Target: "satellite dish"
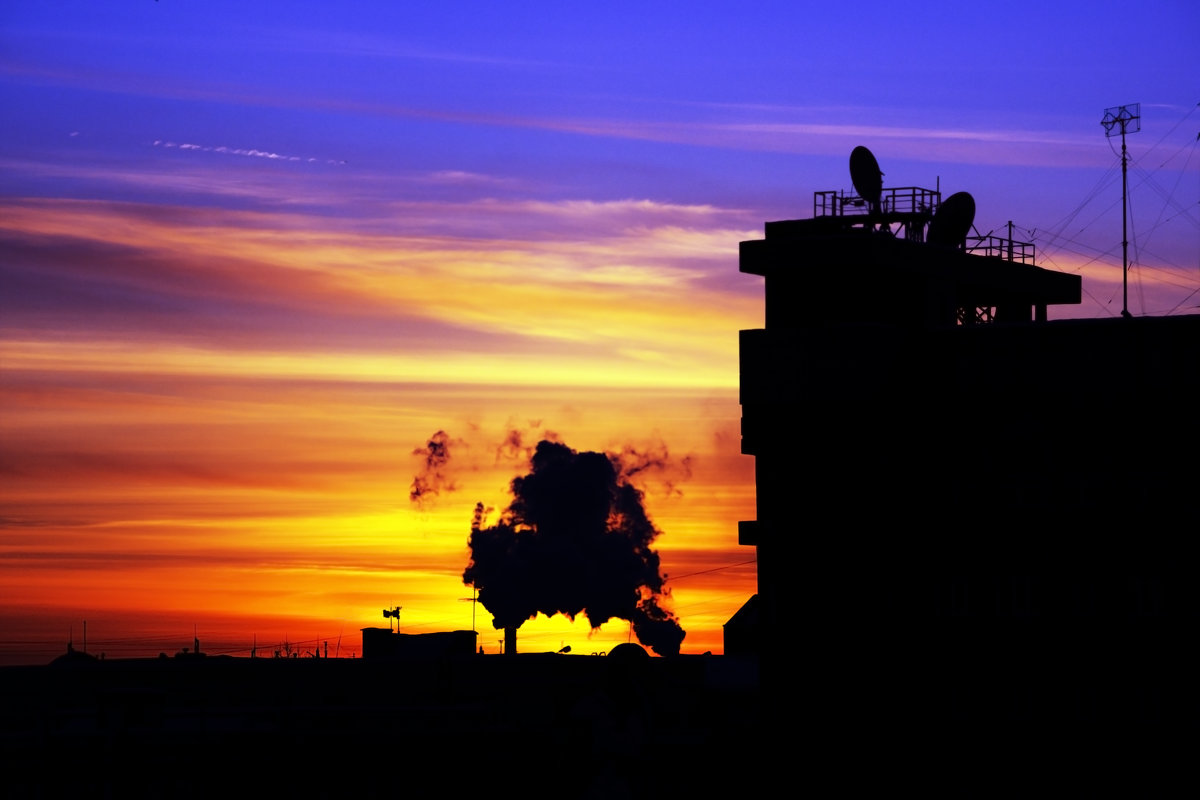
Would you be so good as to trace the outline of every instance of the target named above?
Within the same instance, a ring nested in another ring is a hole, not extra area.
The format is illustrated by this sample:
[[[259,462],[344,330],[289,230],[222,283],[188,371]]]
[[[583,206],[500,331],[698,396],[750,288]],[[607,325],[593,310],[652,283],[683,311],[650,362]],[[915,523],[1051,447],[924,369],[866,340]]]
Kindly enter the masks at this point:
[[[941,202],[930,223],[926,239],[929,243],[959,247],[963,245],[973,223],[976,210],[974,198],[968,192],[958,192],[951,195]]]
[[[869,149],[864,146],[857,146],[852,150],[849,163],[852,183],[857,193],[874,209],[880,201],[882,189],[882,174],[876,159]]]
[[[609,653],[607,657],[616,659],[620,661],[633,662],[648,659],[649,655],[644,648],[637,644],[631,642],[627,642],[616,645]]]

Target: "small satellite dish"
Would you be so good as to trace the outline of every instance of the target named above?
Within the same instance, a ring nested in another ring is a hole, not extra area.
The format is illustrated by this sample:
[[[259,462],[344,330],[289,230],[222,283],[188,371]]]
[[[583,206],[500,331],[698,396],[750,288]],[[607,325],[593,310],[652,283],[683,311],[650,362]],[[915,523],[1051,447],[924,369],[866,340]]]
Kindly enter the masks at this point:
[[[926,239],[928,243],[962,247],[973,223],[976,209],[974,198],[967,192],[958,192],[951,195],[941,202],[930,223]]]
[[[849,163],[852,183],[858,195],[868,202],[872,208],[876,207],[880,201],[882,189],[882,174],[876,159],[869,149],[864,146],[856,146],[851,153]]]

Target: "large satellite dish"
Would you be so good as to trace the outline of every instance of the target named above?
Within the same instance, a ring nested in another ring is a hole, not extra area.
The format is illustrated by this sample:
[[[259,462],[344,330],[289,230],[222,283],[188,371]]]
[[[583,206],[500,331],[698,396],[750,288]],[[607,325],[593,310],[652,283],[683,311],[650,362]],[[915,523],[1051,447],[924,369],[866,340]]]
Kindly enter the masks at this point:
[[[883,174],[880,169],[877,160],[869,149],[864,146],[857,146],[852,151],[849,162],[851,178],[854,187],[859,196],[868,202],[872,209],[877,207],[881,198]]]
[[[930,223],[926,239],[929,243],[959,247],[963,245],[973,223],[976,210],[975,201],[968,192],[958,192],[951,195],[941,202]]]

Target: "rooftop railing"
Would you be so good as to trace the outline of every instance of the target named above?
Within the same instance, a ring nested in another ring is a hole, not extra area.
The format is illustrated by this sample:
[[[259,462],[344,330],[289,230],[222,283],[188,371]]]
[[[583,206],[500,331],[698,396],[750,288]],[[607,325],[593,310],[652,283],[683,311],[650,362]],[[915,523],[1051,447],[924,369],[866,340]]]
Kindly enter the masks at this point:
[[[1017,263],[1035,265],[1035,247],[1033,243],[1018,241],[988,235],[986,236],[968,236],[966,240],[966,251],[973,254],[1000,258]]]
[[[879,216],[883,222],[903,222],[909,235],[917,236],[927,220],[932,219],[941,201],[941,192],[918,187],[896,187],[883,190],[880,200]],[[983,236],[967,236],[965,250],[973,254],[1000,258],[1017,263],[1035,265],[1035,247],[1033,243],[1017,241],[989,235]],[[814,192],[814,217],[827,217],[867,216],[871,211],[868,202],[857,194],[833,190]],[[922,227],[909,231],[909,225],[918,225]]]
[[[933,215],[940,201],[940,192],[919,187],[896,187],[883,190],[880,200],[880,211],[885,215]],[[871,211],[866,200],[857,195],[834,190],[814,192],[814,217],[867,215]]]

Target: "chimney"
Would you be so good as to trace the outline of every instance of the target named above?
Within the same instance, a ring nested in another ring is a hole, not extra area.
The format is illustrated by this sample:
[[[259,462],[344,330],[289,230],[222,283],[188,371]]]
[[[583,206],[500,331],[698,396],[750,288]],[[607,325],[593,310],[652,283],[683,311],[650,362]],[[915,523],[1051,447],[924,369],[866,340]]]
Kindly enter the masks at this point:
[[[517,653],[516,642],[516,633],[517,629],[514,625],[504,628],[505,635],[504,642],[504,655],[514,655]]]

